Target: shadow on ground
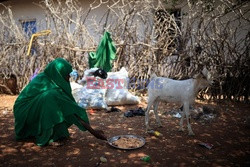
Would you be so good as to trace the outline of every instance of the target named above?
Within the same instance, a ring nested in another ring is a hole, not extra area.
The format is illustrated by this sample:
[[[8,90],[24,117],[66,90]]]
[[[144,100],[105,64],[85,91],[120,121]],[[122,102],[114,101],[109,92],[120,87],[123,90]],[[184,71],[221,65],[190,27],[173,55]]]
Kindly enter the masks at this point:
[[[212,103],[206,104],[198,103],[196,106],[208,105],[213,107],[221,114],[211,122],[201,122],[192,120],[192,128],[196,135],[192,137],[187,135],[187,130],[184,132],[178,132],[179,119],[172,117],[165,113],[178,106],[167,104],[160,104],[159,109],[162,114],[160,117],[163,124],[163,128],[157,128],[153,115],[151,115],[151,126],[164,135],[161,137],[152,136],[145,133],[144,116],[139,116],[128,118],[124,117],[124,112],[130,109],[135,109],[139,107],[146,107],[145,105],[133,106],[120,106],[121,112],[106,113],[105,111],[99,111],[89,114],[90,121],[93,127],[103,130],[108,137],[124,134],[133,134],[142,136],[146,139],[146,143],[141,149],[127,151],[125,150],[119,150],[111,147],[105,142],[97,139],[87,132],[82,132],[74,126],[70,127],[71,138],[64,146],[58,147],[53,146],[41,147],[36,146],[33,140],[27,141],[16,141],[14,133],[14,122],[12,108],[15,98],[9,98],[9,96],[1,96],[1,101],[8,100],[0,105],[0,162],[1,166],[76,166],[93,167],[97,165],[101,156],[105,156],[109,162],[99,164],[99,166],[115,166],[119,167],[126,166],[199,166],[250,166],[250,132],[245,123],[246,117],[250,115],[249,105],[227,103],[219,104]],[[198,142],[203,142],[213,144],[212,150],[199,146]],[[150,162],[144,162],[140,158],[148,154],[151,158]]]

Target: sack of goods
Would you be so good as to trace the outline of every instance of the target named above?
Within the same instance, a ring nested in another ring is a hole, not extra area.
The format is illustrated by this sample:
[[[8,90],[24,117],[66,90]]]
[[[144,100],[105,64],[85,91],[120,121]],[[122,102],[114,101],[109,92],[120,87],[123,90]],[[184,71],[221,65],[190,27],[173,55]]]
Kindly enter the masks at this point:
[[[128,77],[128,73],[124,67],[119,71],[117,72],[108,72],[108,76],[105,80],[98,77],[91,76],[91,72],[97,69],[95,68],[89,69],[84,72],[84,77],[77,83],[73,82],[71,83],[72,91],[73,96],[78,104],[82,107],[88,109],[90,108],[95,109],[107,109],[108,106],[122,105],[133,104],[137,104],[141,103],[139,98],[128,91],[128,83],[129,79]]]

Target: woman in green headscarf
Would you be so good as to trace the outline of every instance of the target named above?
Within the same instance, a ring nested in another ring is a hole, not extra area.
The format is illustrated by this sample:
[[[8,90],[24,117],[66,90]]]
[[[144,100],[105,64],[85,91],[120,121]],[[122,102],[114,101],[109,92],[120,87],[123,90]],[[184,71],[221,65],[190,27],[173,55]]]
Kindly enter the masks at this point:
[[[48,64],[44,71],[35,77],[23,90],[20,94],[15,102],[14,107],[15,127],[16,139],[26,139],[30,137],[36,137],[36,145],[42,146],[46,145],[54,141],[69,137],[68,128],[73,124],[83,131],[87,130],[98,139],[107,140],[102,131],[92,129],[89,123],[88,117],[86,111],[82,108],[78,106],[73,97],[71,91],[69,80],[69,75],[72,70],[72,66],[63,58],[58,58]]]

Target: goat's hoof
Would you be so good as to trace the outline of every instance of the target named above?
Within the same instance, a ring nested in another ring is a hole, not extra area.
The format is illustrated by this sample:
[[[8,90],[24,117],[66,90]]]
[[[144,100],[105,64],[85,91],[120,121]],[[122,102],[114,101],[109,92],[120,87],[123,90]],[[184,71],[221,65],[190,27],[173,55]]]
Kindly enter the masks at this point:
[[[189,132],[188,135],[190,136],[194,136],[196,135],[192,132]]]

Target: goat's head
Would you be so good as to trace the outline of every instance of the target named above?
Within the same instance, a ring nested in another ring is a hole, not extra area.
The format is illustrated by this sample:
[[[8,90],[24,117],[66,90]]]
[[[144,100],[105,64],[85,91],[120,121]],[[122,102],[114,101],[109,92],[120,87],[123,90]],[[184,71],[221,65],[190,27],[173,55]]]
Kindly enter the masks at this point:
[[[214,81],[212,80],[214,80],[212,76],[212,73],[210,71],[209,72],[205,66],[202,71],[197,75],[194,77],[195,79],[199,80],[199,82],[202,88],[204,88],[212,85]]]
[[[107,77],[107,72],[102,69],[98,68],[100,69],[98,69],[91,74],[95,77],[97,77],[97,76],[103,79],[106,79]]]
[[[206,67],[204,67],[201,73],[202,73],[203,77],[204,75],[210,86],[213,84],[214,84],[214,82],[218,80],[218,74],[216,73],[216,69],[213,68],[213,66],[209,72]]]

